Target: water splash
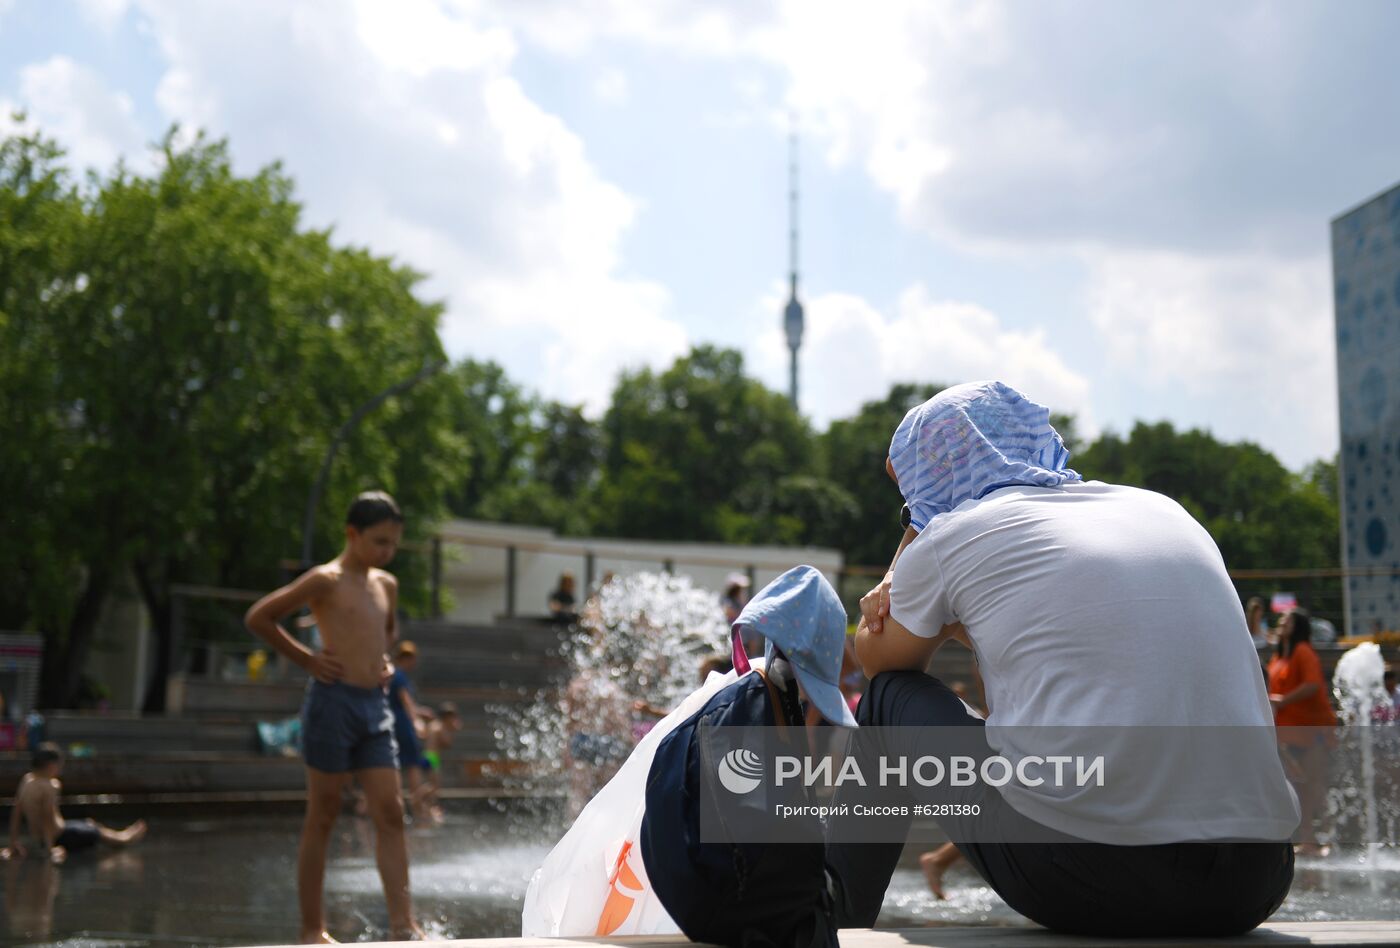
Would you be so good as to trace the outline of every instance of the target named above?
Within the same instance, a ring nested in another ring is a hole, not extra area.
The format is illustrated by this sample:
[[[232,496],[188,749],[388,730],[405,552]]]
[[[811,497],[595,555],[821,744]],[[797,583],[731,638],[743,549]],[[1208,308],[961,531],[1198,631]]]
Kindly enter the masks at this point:
[[[509,762],[508,785],[545,797],[567,796],[566,817],[571,817],[615,772],[635,744],[657,718],[649,709],[668,711],[699,685],[700,662],[727,649],[727,630],[717,593],[695,587],[687,577],[652,573],[638,573],[608,581],[582,608],[577,632],[563,645],[568,677],[521,707],[496,709],[496,760]],[[550,814],[538,805],[533,808],[512,806],[511,812],[540,828],[541,823],[558,824],[557,805]]]
[[[1351,649],[1338,661],[1333,677],[1333,687],[1344,729],[1343,749],[1359,754],[1359,772],[1349,773],[1349,767],[1340,771],[1338,784],[1329,796],[1330,810],[1340,829],[1359,819],[1360,839],[1364,843],[1367,863],[1375,866],[1381,857],[1382,813],[1378,804],[1376,759],[1378,743],[1394,751],[1396,728],[1376,726],[1378,719],[1389,720],[1379,712],[1388,711],[1391,700],[1384,687],[1384,663],[1379,647],[1368,641]],[[1395,838],[1395,812],[1388,812],[1385,837]],[[1386,793],[1386,799],[1394,804],[1393,794]]]

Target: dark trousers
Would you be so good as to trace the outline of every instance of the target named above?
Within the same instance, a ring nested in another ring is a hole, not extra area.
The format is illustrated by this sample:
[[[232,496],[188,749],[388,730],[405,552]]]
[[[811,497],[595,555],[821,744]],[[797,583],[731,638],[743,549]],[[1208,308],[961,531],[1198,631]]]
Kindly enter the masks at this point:
[[[1077,840],[1032,824],[1037,833],[1016,833],[1016,821],[1026,821],[1005,803],[996,789],[980,784],[946,793],[941,802],[977,803],[981,815],[937,820],[975,870],[1013,910],[1050,929],[1071,934],[1125,937],[1224,936],[1249,932],[1276,911],[1289,890],[1293,875],[1293,852],[1290,842],[1190,842],[1145,846],[1118,846]],[[856,716],[861,726],[903,727],[906,731],[883,731],[888,743],[919,742],[927,748],[930,727],[955,728],[956,743],[963,748],[980,736],[982,724],[941,681],[916,672],[889,672],[876,676],[862,700]],[[862,842],[855,834],[870,838],[869,824],[835,822],[827,851],[828,869],[834,884],[836,922],[841,927],[873,926],[903,847],[903,842]],[[904,840],[913,817],[887,816],[879,838]],[[855,804],[867,790],[842,786],[835,802]],[[880,752],[897,755],[911,751],[910,747],[884,746]],[[998,834],[1013,840],[1059,838],[1049,842],[996,841]],[[907,789],[889,791],[913,801]],[[981,738],[982,754],[992,753]]]

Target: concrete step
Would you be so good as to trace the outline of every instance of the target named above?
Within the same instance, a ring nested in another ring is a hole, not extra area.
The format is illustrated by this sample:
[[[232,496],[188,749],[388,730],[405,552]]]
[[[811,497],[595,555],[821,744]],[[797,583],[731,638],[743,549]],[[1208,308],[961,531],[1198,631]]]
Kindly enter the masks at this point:
[[[505,621],[496,625],[465,625],[427,620],[411,620],[403,624],[400,636],[424,647],[433,646],[453,647],[464,646],[517,650],[538,653],[559,649],[572,633],[567,626],[525,620]]]
[[[82,744],[101,757],[122,756],[135,758],[234,755],[253,755],[261,751],[253,721],[221,719],[210,720],[128,716],[124,717],[70,714],[49,717],[47,725],[48,738],[64,747]],[[496,750],[495,730],[498,719],[479,708],[462,714],[464,728],[454,735],[453,744],[446,756],[488,756]]]

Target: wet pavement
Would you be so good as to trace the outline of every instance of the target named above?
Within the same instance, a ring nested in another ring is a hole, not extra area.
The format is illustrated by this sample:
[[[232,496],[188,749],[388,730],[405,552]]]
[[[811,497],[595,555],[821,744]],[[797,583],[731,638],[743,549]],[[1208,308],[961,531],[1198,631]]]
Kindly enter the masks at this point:
[[[290,942],[296,935],[295,857],[299,818],[283,815],[222,817],[206,820],[153,816],[149,838],[130,850],[74,856],[68,864],[55,868],[35,859],[0,866],[4,890],[0,945],[120,946],[246,945]],[[521,905],[529,878],[551,843],[521,826],[532,821],[509,817],[482,807],[450,815],[444,827],[410,830],[413,889],[419,917],[430,935],[437,938],[518,936]],[[1400,899],[1400,855],[1384,853],[1378,870],[1346,857],[1300,861],[1294,888],[1275,920],[1314,921],[1393,918]],[[368,823],[346,816],[339,822],[326,882],[328,922],[333,934],[345,941],[383,938],[386,919]],[[916,869],[898,869],[887,894],[880,927],[910,927],[933,924],[1025,924],[963,866],[948,873],[948,901],[933,900]]]

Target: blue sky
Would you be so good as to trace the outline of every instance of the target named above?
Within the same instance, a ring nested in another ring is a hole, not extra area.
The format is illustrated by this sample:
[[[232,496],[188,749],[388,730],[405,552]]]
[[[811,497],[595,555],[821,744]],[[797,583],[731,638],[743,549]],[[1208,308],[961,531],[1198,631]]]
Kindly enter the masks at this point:
[[[529,387],[600,410],[620,368],[666,364],[696,341],[738,346],[759,378],[783,388],[786,358],[779,329],[786,265],[786,125],[795,113],[802,135],[801,263],[809,332],[802,359],[803,409],[819,427],[900,382],[1003,378],[1042,402],[1077,414],[1089,433],[1158,418],[1264,444],[1294,468],[1337,449],[1328,219],[1400,179],[1400,103],[1392,64],[1400,6],[1387,2],[1075,3],[642,3],[605,0],[206,3],[198,0],[0,0],[0,101],[63,142],[80,165],[150,162],[144,147],[173,122],[229,137],[240,168],[283,160],[314,224],[333,224],[340,239],[394,255],[433,275],[425,291],[448,303],[442,332],[452,355],[496,359]]]

